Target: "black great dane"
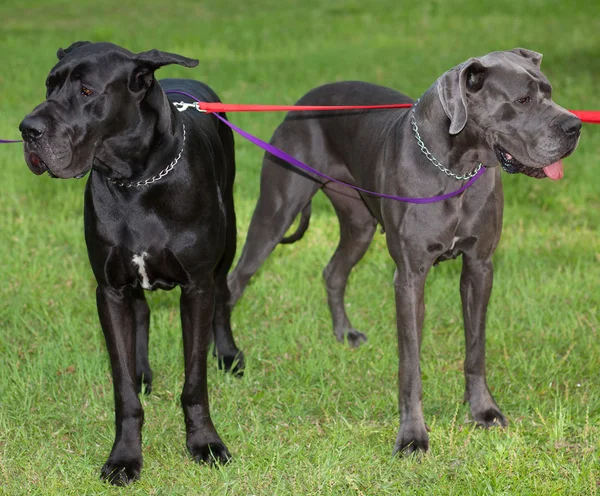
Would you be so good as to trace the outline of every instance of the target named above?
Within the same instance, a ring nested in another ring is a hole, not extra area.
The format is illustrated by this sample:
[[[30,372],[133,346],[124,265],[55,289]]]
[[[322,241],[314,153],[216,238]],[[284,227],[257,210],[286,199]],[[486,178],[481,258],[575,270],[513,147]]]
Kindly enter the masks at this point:
[[[111,362],[114,385],[116,436],[112,451],[102,470],[102,477],[120,486],[138,478],[142,467],[141,432],[144,415],[138,395],[143,385],[150,391],[152,374],[148,361],[149,310],[143,290],[181,288],[180,308],[183,333],[185,380],[181,400],[185,417],[188,449],[194,459],[208,463],[225,462],[231,457],[210,419],[206,378],[207,354],[213,333],[218,360],[223,367],[241,374],[244,358],[232,339],[226,277],[235,253],[236,231],[232,189],[235,175],[233,133],[212,116],[191,111],[180,115],[163,90],[178,88],[211,103],[220,100],[208,86],[192,80],[165,79],[158,83],[153,73],[167,63],[195,67],[199,61],[156,50],[135,54],[109,43],[77,42],[65,50],[58,49],[58,62],[47,77],[47,99],[22,120],[20,128],[25,144],[25,159],[32,172],[59,178],[79,178],[91,171],[85,191],[85,235],[90,262],[98,284],[96,294],[98,311]],[[193,101],[176,95],[177,100]]]
[[[371,191],[406,197],[431,197],[455,191],[484,164],[488,169],[472,187],[459,196],[438,203],[418,205],[379,198],[331,183],[325,183],[283,166],[268,153],[263,160],[260,195],[239,263],[229,277],[232,307],[236,303],[250,279],[278,243],[297,241],[308,227],[311,197],[321,188],[332,202],[340,222],[340,242],[324,273],[335,338],[357,346],[367,337],[353,328],[345,312],[344,293],[350,271],[366,252],[378,224],[385,230],[388,250],[396,265],[394,280],[399,350],[399,396],[400,426],[393,453],[428,449],[429,441],[421,404],[422,390],[419,361],[424,313],[424,284],[430,268],[437,262],[462,255],[463,263],[460,283],[466,344],[465,395],[475,421],[482,426],[505,426],[507,422],[488,389],[485,373],[485,322],[493,275],[492,256],[501,236],[503,205],[501,170],[536,177],[562,178],[562,159],[575,149],[580,135],[581,121],[551,100],[551,85],[540,70],[541,55],[522,48],[473,58],[443,74],[410,110],[345,111],[320,114],[291,112],[273,134],[272,144],[334,178]],[[343,82],[320,86],[299,99],[298,105],[372,105],[388,103],[413,103],[410,98],[391,89],[362,82]],[[299,228],[287,238],[283,237],[299,212],[301,216]]]

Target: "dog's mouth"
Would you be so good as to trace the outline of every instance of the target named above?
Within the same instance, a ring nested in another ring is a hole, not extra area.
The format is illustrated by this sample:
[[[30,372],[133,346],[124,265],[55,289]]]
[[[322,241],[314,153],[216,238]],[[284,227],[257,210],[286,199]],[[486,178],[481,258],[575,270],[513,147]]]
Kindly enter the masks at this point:
[[[33,151],[26,156],[27,160],[26,159],[27,164],[32,172],[37,175],[40,175],[47,171],[52,177],[52,175],[48,168],[46,164],[38,154]]]
[[[49,177],[54,178],[62,178],[51,171],[51,170],[41,157],[36,152],[31,152],[26,155],[26,162],[29,168],[33,173],[37,175],[41,175],[47,171]],[[86,175],[87,171],[71,177],[77,179],[81,179]]]
[[[512,174],[521,173],[534,178],[543,178],[547,177],[553,180],[558,180],[564,177],[563,164],[561,160],[560,160],[542,168],[537,168],[524,165],[517,160],[514,156],[500,146],[496,146],[495,151],[502,168],[507,173]]]

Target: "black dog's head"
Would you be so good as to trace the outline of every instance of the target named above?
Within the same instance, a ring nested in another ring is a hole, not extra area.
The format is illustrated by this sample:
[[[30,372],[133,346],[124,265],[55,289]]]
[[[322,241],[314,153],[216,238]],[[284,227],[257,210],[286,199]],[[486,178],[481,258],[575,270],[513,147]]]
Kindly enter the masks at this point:
[[[41,174],[47,171],[53,177],[64,178],[83,177],[92,167],[96,154],[102,150],[104,143],[115,137],[136,136],[136,130],[141,124],[142,103],[151,89],[159,87],[154,78],[154,71],[167,64],[178,64],[188,67],[195,67],[199,61],[178,55],[155,50],[134,54],[125,49],[109,43],[76,42],[66,49],[59,49],[57,53],[59,61],[49,73],[46,83],[46,100],[25,117],[19,126],[24,142],[25,161],[34,174]]]
[[[548,177],[559,180],[562,176],[562,159],[574,151],[580,136],[581,120],[551,100],[552,87],[540,68],[542,54],[518,47],[509,51],[495,52],[476,59],[471,59],[444,74],[437,82],[438,93],[444,109],[450,121],[449,133],[453,135],[460,133],[465,126],[478,135],[494,154],[504,170],[509,173],[522,173],[536,178]]]

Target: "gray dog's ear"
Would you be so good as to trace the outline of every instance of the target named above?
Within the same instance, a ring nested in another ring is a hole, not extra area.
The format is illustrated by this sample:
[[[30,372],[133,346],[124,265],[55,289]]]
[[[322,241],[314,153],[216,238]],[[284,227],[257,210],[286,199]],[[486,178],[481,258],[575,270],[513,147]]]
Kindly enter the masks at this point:
[[[130,83],[130,88],[134,91],[138,91],[145,88],[146,89],[150,87],[154,79],[154,71],[165,65],[178,64],[189,68],[197,66],[199,62],[198,60],[171,53],[161,51],[154,49],[149,51],[139,53],[133,58],[137,66],[132,76]]]
[[[79,41],[72,44],[67,48],[66,49],[60,48],[58,49],[57,53],[57,57],[60,61],[61,60],[67,55],[75,49],[80,47],[84,45],[90,44],[90,42],[88,41]]]
[[[438,94],[444,110],[446,114],[451,121],[449,132],[452,135],[459,134],[466,124],[468,115],[467,106],[467,92],[475,92],[480,90],[483,86],[487,72],[485,67],[478,59],[472,58],[464,63],[448,71],[439,78],[437,82],[437,86]]]
[[[522,48],[516,48],[509,51],[523,57],[531,61],[535,66],[540,67],[543,55],[540,53],[530,50]]]

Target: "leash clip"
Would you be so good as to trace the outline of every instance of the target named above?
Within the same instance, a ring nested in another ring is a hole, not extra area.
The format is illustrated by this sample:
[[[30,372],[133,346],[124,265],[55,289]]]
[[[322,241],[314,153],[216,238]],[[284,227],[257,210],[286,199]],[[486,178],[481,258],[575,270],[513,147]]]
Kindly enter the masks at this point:
[[[185,102],[181,101],[182,102],[173,102],[173,104],[177,109],[178,111],[182,112],[188,109],[189,108],[193,108],[200,112],[206,113],[206,111],[199,108],[199,106],[198,102],[190,103]]]

